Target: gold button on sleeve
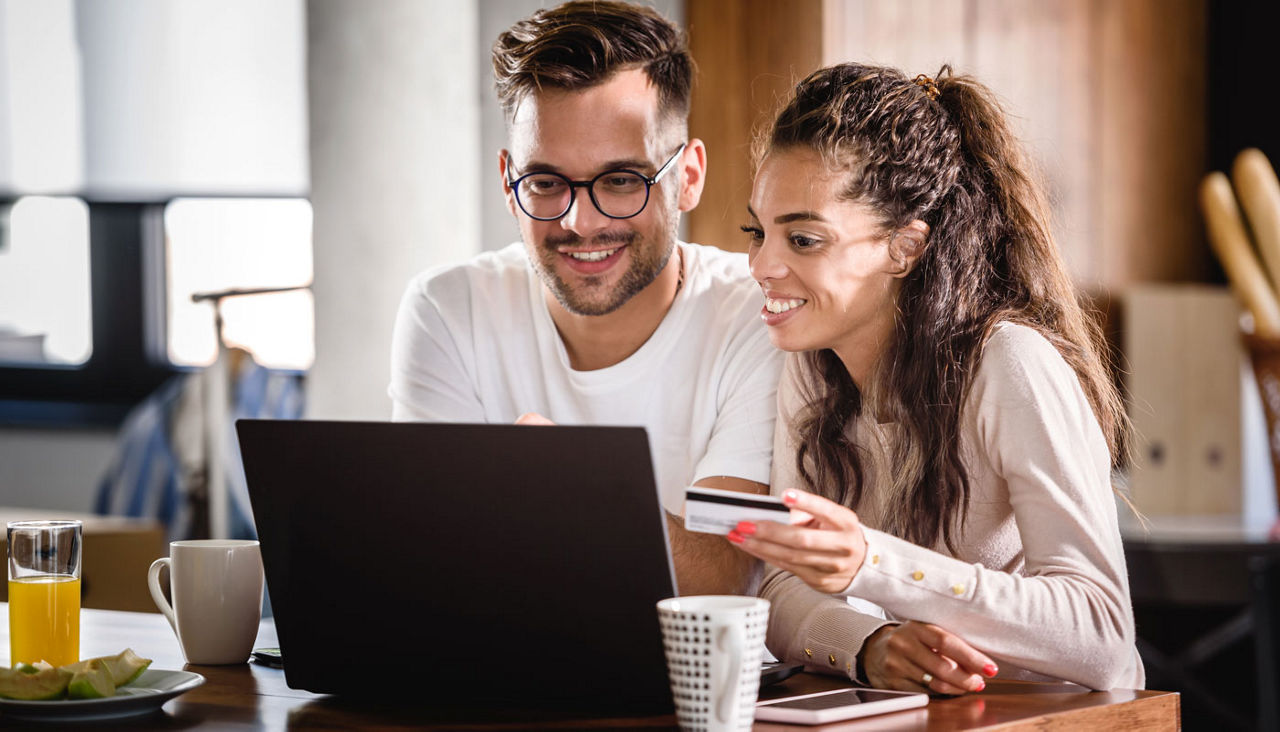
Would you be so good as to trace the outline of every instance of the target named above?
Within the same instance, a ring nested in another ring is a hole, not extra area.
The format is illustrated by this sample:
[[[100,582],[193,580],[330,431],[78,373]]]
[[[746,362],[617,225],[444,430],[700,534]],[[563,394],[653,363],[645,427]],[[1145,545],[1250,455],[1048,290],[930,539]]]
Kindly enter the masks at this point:
[[[829,660],[830,664],[834,666],[837,664],[837,660],[835,655],[834,654],[830,654],[829,656]]]
[[[914,580],[919,581],[924,578],[924,574],[921,570],[917,570],[910,575]]]
[[[813,653],[811,649],[809,648],[805,648],[804,651],[806,657],[812,658]]]
[[[965,591],[965,586],[961,584],[957,584],[952,586],[952,592],[956,595],[962,595]]]

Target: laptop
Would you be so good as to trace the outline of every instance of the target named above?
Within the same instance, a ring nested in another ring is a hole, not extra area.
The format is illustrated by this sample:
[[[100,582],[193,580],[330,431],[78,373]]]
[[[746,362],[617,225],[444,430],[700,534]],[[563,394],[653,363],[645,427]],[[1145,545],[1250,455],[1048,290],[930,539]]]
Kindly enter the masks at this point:
[[[319,693],[432,703],[459,702],[644,712],[670,712],[672,704],[655,604],[677,593],[645,430],[637,427],[532,427],[508,425],[239,420],[236,424],[288,686]]]

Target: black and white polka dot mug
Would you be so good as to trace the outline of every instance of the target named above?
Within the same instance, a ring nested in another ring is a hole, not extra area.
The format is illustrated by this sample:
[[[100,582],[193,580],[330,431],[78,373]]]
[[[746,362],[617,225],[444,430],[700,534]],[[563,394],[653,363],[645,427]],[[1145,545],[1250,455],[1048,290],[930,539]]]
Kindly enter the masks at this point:
[[[706,732],[737,732],[751,729],[758,691],[764,640],[768,622],[769,602],[759,598],[739,596],[708,596],[675,597],[660,601],[657,605],[669,675],[679,724],[682,729]]]

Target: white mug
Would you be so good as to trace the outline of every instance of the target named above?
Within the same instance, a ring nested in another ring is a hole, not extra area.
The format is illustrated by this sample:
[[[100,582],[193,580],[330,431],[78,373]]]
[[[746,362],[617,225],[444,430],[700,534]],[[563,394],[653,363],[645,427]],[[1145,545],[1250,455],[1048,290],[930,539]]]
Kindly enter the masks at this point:
[[[694,596],[665,599],[657,604],[673,696],[681,729],[711,732],[749,731],[752,727],[770,606],[768,600],[742,596]]]
[[[148,582],[153,600],[172,626],[188,663],[206,665],[246,663],[259,630],[263,592],[263,570],[259,542],[252,540],[209,540],[171,541],[169,557],[155,560],[149,569]],[[172,605],[166,600],[160,582],[160,570],[169,567]]]

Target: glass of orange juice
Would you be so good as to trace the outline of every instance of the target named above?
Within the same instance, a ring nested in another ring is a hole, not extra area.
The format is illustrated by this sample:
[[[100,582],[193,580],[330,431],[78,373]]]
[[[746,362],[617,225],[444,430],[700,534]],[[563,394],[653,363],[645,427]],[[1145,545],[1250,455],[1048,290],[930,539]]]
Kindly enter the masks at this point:
[[[11,665],[45,661],[57,667],[79,661],[79,639],[82,525],[80,521],[23,521],[8,523],[8,592]]]

